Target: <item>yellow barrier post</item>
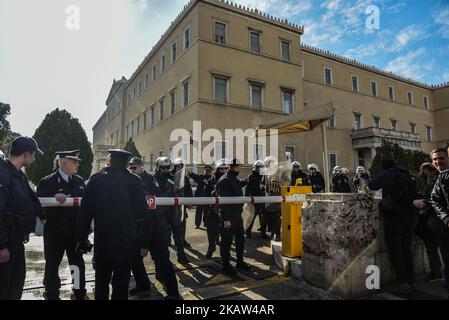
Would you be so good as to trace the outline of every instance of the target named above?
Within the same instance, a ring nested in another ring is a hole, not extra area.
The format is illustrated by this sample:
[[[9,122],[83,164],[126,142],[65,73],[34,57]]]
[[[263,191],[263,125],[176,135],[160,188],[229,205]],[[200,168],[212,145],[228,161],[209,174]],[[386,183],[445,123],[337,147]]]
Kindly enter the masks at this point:
[[[282,255],[288,257],[293,258],[302,256],[302,226],[301,222],[302,212],[302,203],[281,203],[282,229]],[[281,187],[281,196],[289,196],[297,194],[308,194],[312,193],[312,186],[291,186],[287,187]]]

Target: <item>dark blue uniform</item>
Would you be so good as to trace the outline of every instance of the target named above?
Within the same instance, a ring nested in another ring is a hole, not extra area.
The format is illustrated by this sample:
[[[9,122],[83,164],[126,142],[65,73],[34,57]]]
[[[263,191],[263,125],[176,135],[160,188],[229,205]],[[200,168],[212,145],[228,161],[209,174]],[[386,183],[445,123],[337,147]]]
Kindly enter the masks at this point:
[[[203,174],[204,175],[200,175],[192,173],[191,173],[190,177],[194,180],[197,185],[197,187],[194,196],[197,197],[204,197],[205,195],[205,190],[207,183],[211,178],[211,177],[212,176]],[[196,207],[195,220],[195,225],[198,229],[199,228],[202,220],[205,225],[205,221],[206,211],[208,207],[209,206],[199,205]]]
[[[0,250],[7,249],[10,253],[10,260],[5,263],[0,263],[0,300],[20,300],[21,298],[26,275],[24,245],[24,238],[30,233],[35,232],[36,216],[41,216],[41,206],[39,200],[28,184],[28,180],[26,176],[23,172],[16,169],[7,159],[6,161],[0,161]]]
[[[324,192],[325,188],[325,181],[323,176],[318,172],[314,173],[316,174],[311,174],[309,175],[309,179],[311,183],[312,187],[312,192],[315,193],[319,193]]]
[[[137,230],[137,224],[144,221],[148,213],[148,209],[141,179],[124,168],[116,167],[108,167],[102,172],[91,177],[86,189],[81,208],[81,212],[78,222],[78,240],[82,243],[87,239],[92,220],[94,220],[94,250],[96,267],[95,272],[95,299],[100,300],[107,300],[109,296],[109,284],[112,277],[112,300],[126,300],[128,296],[128,288],[130,276],[131,262],[137,246],[145,237],[145,233],[140,240]]]
[[[206,229],[209,243],[208,248],[206,255],[207,258],[211,258],[216,249],[216,245],[219,239],[219,232],[220,220],[217,205],[208,205],[205,213],[205,217]],[[207,197],[217,197],[216,189],[216,185],[222,175],[219,171],[216,171],[212,177],[208,180],[203,194]]]
[[[302,171],[301,170],[297,172],[292,171],[291,176],[291,186],[295,186],[297,185],[297,179],[302,179],[301,182],[298,182],[299,183],[298,186],[308,186],[312,185],[308,175]]]
[[[263,176],[259,172],[259,170],[253,170],[246,180],[246,184],[245,195],[248,196],[252,196],[256,197],[265,196],[265,193],[263,181]],[[251,222],[246,231],[247,237],[250,238],[253,225],[257,216],[259,216],[260,226],[261,233],[262,237],[266,237],[265,230],[266,230],[265,213],[265,204],[254,204],[255,214]]]
[[[44,226],[44,251],[46,263],[44,281],[47,299],[52,300],[59,299],[59,291],[61,284],[58,271],[65,251],[70,266],[75,266],[78,268],[80,277],[79,282],[80,287],[74,289],[76,299],[84,299],[85,293],[85,266],[82,254],[75,251],[77,242],[76,235],[76,222],[80,211],[79,207],[53,207],[44,209],[44,213],[46,222]],[[64,194],[68,197],[83,197],[86,186],[82,177],[75,175],[69,178],[68,182],[65,181],[58,170],[40,180],[37,189],[37,193],[39,197],[53,197],[57,194]]]

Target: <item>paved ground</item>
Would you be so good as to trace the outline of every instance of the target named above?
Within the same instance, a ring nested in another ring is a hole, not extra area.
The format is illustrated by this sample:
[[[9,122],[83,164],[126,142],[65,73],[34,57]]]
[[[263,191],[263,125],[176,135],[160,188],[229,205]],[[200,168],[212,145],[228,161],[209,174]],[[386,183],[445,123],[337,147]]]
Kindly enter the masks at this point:
[[[193,249],[186,251],[191,261],[189,266],[175,265],[181,293],[184,299],[188,300],[219,299],[242,300],[269,300],[278,299],[301,300],[337,300],[341,298],[326,291],[313,286],[300,279],[294,279],[283,275],[280,269],[275,266],[271,252],[271,246],[270,241],[259,238],[257,232],[253,232],[253,238],[248,240],[245,253],[248,263],[254,268],[251,273],[239,274],[235,277],[231,278],[220,273],[221,268],[218,248],[212,260],[208,260],[203,256],[207,250],[207,236],[204,228],[195,230],[193,224],[195,211],[191,210],[187,230],[187,241],[191,243]],[[33,236],[26,247],[27,265],[27,275],[25,289],[22,299],[31,300],[41,300],[44,289],[42,284],[44,267],[43,242],[41,237]],[[373,300],[418,299],[443,299],[447,297],[440,283],[427,283],[421,280],[418,284],[418,292],[411,295],[397,295],[387,291],[381,291],[362,298]],[[141,296],[131,297],[131,299],[154,300],[162,299],[164,295],[163,287],[155,278],[154,266],[149,257],[145,261],[149,275],[154,287],[151,296]],[[70,271],[65,257],[59,271],[62,282],[61,299],[70,299],[71,293],[71,286]],[[92,254],[85,255],[87,288],[89,298],[93,300],[94,281],[94,271],[91,264]],[[172,262],[176,263],[176,253],[171,248]],[[130,284],[130,289],[135,286],[133,278]],[[254,230],[258,227],[256,223]]]

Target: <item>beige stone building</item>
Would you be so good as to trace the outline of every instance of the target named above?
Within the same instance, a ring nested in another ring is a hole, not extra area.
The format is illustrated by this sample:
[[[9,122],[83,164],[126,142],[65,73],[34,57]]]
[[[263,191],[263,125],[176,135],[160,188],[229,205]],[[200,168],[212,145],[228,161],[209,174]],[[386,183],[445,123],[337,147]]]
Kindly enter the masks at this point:
[[[169,155],[176,141],[170,141],[170,134],[177,128],[193,131],[193,121],[201,121],[201,131],[214,128],[223,134],[223,139],[199,144],[203,149],[209,145],[213,146],[211,158],[229,157],[236,144],[225,140],[224,129],[254,129],[263,122],[309,109],[329,102],[333,103],[335,116],[326,123],[330,169],[336,164],[347,167],[352,173],[359,164],[369,168],[376,149],[385,138],[408,149],[428,151],[439,145],[446,145],[449,139],[449,84],[431,86],[365,65],[301,43],[302,27],[257,11],[216,0],[192,0],[183,10],[129,79],[114,80],[106,104],[107,108],[93,128],[94,172],[103,167],[107,148],[122,147],[131,137],[144,158],[147,169],[151,170],[157,157]],[[321,143],[321,130],[317,128],[310,132],[279,136],[277,152],[281,162],[288,158],[298,160],[304,165],[315,162],[323,169],[323,147]],[[253,150],[243,161],[250,166],[257,158],[273,152],[268,145],[252,144],[246,140],[246,150]],[[185,145],[185,150],[199,146],[195,143]]]

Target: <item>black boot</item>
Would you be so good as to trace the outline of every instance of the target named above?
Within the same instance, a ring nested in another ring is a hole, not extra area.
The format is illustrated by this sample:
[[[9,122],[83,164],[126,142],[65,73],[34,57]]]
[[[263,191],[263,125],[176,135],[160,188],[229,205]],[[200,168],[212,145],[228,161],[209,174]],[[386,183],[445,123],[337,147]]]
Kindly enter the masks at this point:
[[[214,252],[215,252],[215,248],[209,248],[205,256],[206,256],[207,259],[211,259]]]
[[[237,273],[235,269],[228,263],[229,264],[224,264],[222,268],[222,273],[226,275],[233,276],[237,275]]]
[[[244,271],[251,271],[251,269],[248,264],[247,264],[242,260],[240,261],[238,261],[236,265],[236,268],[241,270]]]

